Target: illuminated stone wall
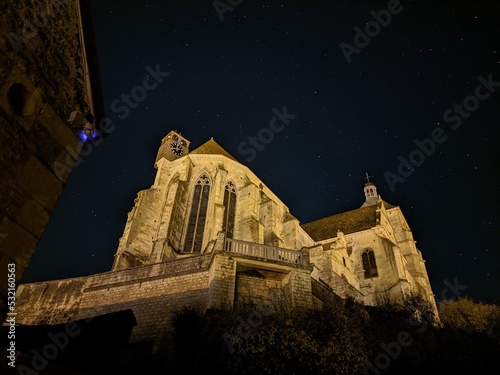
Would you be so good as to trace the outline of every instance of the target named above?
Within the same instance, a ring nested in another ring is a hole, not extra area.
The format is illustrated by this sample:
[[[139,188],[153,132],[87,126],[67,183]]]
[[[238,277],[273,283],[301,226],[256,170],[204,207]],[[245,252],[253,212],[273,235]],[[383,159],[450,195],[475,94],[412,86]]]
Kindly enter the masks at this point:
[[[277,301],[274,294],[268,292],[265,288],[272,287],[288,302],[290,307],[312,305],[310,267],[293,265],[288,265],[282,262],[273,263],[253,260],[246,257],[235,257],[232,253],[214,253],[167,262],[76,278],[20,285],[18,291],[18,306],[17,323],[26,325],[57,324],[123,310],[132,309],[137,321],[137,326],[133,329],[131,341],[146,341],[153,340],[158,343],[170,334],[172,315],[186,307],[194,308],[202,312],[209,308],[231,308],[235,301],[248,299],[254,292],[253,288],[259,286],[260,294],[253,301],[263,306],[274,307]],[[261,277],[258,281],[244,276],[237,276],[237,268],[253,269],[255,273],[261,272]],[[235,289],[237,278],[244,283]]]
[[[183,254],[185,233],[195,184],[201,175],[206,174],[211,184],[202,248],[202,253],[212,251],[218,235],[222,231],[224,211],[224,191],[227,182],[235,184],[237,198],[234,239],[299,251],[305,246],[312,246],[313,242],[300,227],[299,222],[289,211],[288,207],[244,165],[220,154],[202,155],[194,153],[180,159],[171,161],[164,159],[157,163],[158,170],[155,182],[151,187],[138,193],[134,206],[128,215],[127,222],[117,250],[117,259],[112,269],[120,269],[183,257],[190,254]]]

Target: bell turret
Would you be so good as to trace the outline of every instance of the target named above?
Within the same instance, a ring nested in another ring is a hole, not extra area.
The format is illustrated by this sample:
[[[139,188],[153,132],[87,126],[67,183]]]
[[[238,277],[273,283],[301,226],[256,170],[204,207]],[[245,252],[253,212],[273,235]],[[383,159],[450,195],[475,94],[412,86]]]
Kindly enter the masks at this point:
[[[367,181],[364,186],[365,202],[368,205],[372,205],[377,203],[378,199],[377,189],[375,184],[374,183],[370,181],[370,177],[374,177],[373,176],[369,176],[367,172],[365,178]]]

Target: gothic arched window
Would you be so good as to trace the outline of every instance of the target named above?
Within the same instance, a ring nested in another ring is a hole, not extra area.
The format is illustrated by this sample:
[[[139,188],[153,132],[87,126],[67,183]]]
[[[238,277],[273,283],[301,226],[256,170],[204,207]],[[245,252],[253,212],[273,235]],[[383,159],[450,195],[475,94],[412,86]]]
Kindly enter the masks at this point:
[[[228,181],[225,187],[224,198],[223,204],[225,208],[224,210],[223,225],[222,229],[226,236],[226,238],[233,238],[234,232],[235,213],[236,197],[236,191],[233,181]]]
[[[362,260],[365,278],[370,278],[378,276],[378,274],[374,253],[374,251],[370,249],[366,249],[362,254]]]
[[[193,196],[187,229],[184,248],[184,252],[201,252],[207,209],[210,190],[210,181],[208,175],[204,173],[198,179],[195,184]]]

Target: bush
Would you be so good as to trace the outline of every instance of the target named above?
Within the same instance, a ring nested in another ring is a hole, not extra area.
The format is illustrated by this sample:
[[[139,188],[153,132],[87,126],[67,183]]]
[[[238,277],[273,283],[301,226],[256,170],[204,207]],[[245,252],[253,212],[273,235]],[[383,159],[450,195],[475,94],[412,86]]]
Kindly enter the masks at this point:
[[[267,311],[251,306],[234,310],[211,310],[203,314],[189,309],[179,313],[175,319],[174,352],[177,374],[193,371],[202,371],[206,374],[234,374],[341,375],[364,374],[368,361],[373,364],[375,360],[389,343],[396,342],[401,332],[407,332],[409,344],[403,346],[390,359],[390,363],[378,372],[385,374],[439,374],[447,372],[485,374],[500,355],[500,345],[498,341],[499,311],[497,306],[488,306],[467,300],[444,302],[439,306],[442,324],[438,324],[432,307],[414,296],[397,305],[387,304],[375,307],[365,307],[349,299],[338,305],[328,306],[322,310],[300,309],[289,311],[282,309]]]

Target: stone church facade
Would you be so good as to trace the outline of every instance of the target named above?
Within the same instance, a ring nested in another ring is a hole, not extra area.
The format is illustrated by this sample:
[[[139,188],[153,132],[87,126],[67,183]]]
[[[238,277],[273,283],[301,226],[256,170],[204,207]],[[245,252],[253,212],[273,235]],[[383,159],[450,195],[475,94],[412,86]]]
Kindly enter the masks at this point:
[[[58,324],[131,308],[138,323],[132,331],[131,341],[154,341],[157,346],[170,330],[170,322],[174,313],[185,307],[193,307],[205,311],[211,308],[233,308],[241,304],[272,308],[277,303],[293,308],[299,306],[320,308],[331,299],[344,299],[349,296],[366,305],[397,301],[412,294],[418,294],[435,306],[434,297],[421,253],[400,208],[386,203],[377,193],[376,186],[368,180],[364,187],[365,201],[359,208],[304,224],[292,215],[287,207],[250,169],[239,162],[212,139],[190,152],[188,139],[176,131],[171,131],[163,139],[155,161],[156,179],[150,188],[139,192],[127,219],[111,271],[89,276],[19,285],[17,302],[18,322],[27,325]]]

